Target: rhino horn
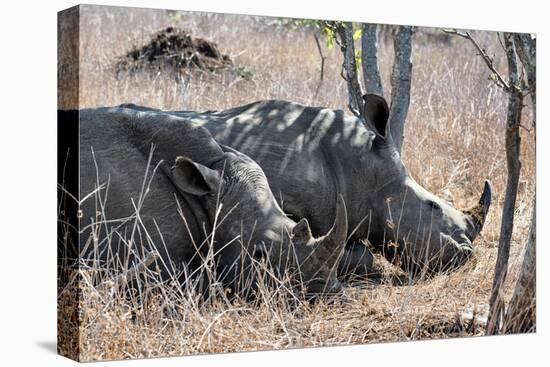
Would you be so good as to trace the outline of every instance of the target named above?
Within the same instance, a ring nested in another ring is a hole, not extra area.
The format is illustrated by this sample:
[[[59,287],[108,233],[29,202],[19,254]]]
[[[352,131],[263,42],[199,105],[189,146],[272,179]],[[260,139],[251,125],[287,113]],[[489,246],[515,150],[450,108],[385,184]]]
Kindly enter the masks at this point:
[[[327,235],[322,238],[318,246],[322,247],[327,253],[332,260],[333,255],[338,256],[334,259],[336,263],[343,253],[346,241],[348,228],[347,212],[343,196],[339,193],[336,206],[336,216],[332,227],[327,234]]]
[[[471,208],[463,212],[470,217],[473,225],[473,227],[468,237],[469,237],[472,242],[482,229],[485,222],[486,217],[490,207],[492,198],[492,191],[490,182],[487,179],[484,184],[484,188],[480,198],[478,202]]]

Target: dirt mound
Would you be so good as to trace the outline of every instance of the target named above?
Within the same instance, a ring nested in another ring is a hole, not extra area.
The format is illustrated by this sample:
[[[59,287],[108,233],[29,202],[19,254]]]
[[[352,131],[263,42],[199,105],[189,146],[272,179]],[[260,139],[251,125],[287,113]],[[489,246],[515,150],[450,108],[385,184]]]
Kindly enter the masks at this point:
[[[124,71],[151,70],[163,70],[168,69],[179,73],[183,73],[190,69],[214,72],[232,65],[232,62],[228,55],[220,53],[217,44],[201,38],[194,38],[185,30],[173,27],[169,27],[154,34],[148,43],[140,47],[135,47],[131,50],[118,61],[116,67],[118,72]]]

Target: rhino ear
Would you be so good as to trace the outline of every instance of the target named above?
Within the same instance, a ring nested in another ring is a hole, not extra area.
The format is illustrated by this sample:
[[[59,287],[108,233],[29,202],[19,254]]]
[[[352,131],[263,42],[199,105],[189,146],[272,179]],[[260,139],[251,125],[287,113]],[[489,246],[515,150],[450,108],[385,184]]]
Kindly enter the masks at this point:
[[[197,163],[186,157],[178,157],[174,165],[171,169],[172,179],[177,188],[186,193],[201,196],[214,192],[218,189],[220,181],[220,176],[218,172],[198,163]]]
[[[366,121],[372,125],[381,136],[386,137],[387,133],[389,113],[389,109],[386,100],[381,96],[374,94],[365,94],[363,97],[364,103],[362,116],[366,119]]]

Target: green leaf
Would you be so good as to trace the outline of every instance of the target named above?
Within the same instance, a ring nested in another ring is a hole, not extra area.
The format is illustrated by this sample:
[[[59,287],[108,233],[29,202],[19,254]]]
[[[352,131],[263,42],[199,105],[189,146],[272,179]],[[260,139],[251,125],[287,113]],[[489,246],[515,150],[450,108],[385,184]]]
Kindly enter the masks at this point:
[[[329,50],[330,49],[334,47],[334,32],[331,28],[327,27],[324,27],[323,30],[324,35],[325,33],[326,39],[326,46]]]
[[[354,41],[358,40],[361,36],[362,30],[363,29],[359,28],[355,30],[353,34],[353,39]]]

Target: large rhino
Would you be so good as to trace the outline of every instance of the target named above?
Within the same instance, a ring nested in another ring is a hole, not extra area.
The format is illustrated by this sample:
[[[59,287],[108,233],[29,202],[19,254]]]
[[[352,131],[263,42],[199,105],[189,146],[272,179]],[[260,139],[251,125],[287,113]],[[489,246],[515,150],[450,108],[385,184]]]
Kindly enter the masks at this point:
[[[252,159],[234,149],[218,144],[204,127],[194,126],[182,118],[159,112],[117,107],[111,108],[84,109],[80,111],[80,197],[88,197],[82,202],[80,224],[83,234],[79,255],[85,259],[95,258],[103,262],[110,256],[118,263],[131,263],[135,253],[142,254],[155,250],[160,254],[159,266],[165,280],[179,270],[186,276],[200,268],[211,250],[216,264],[217,280],[239,294],[250,295],[256,284],[253,264],[270,264],[278,277],[289,273],[293,283],[305,284],[309,296],[336,292],[342,287],[336,277],[336,268],[343,253],[347,230],[347,219],[344,201],[335,197],[334,221],[322,237],[314,238],[307,220],[303,219],[297,223],[286,216],[275,200],[263,171]],[[113,236],[106,247],[108,234]],[[140,214],[136,227],[136,212]],[[126,242],[119,239],[125,235]]]
[[[463,264],[473,252],[472,243],[481,230],[491,202],[491,189],[487,180],[480,198],[474,206],[464,211],[458,210],[445,201],[420,186],[408,173],[392,140],[388,123],[389,110],[385,99],[376,95],[364,95],[363,119],[344,114],[342,110],[305,106],[297,103],[275,100],[261,101],[223,111],[178,111],[173,113],[205,126],[219,142],[235,148],[253,158],[263,169],[274,193],[286,213],[309,220],[314,234],[323,233],[331,227],[330,219],[334,216],[336,195],[343,194],[349,214],[348,244],[339,268],[339,275],[355,274],[364,275],[371,269],[372,256],[364,243],[366,239],[389,260],[414,273],[420,270],[441,271]]]

